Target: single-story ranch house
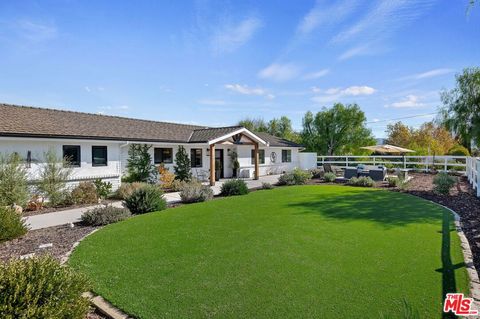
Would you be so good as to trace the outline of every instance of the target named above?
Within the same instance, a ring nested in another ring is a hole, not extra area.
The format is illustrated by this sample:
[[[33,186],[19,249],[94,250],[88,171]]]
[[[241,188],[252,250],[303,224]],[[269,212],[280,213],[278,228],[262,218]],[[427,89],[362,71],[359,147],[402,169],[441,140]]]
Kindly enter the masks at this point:
[[[42,161],[44,153],[53,148],[58,155],[69,158],[74,168],[72,184],[84,180],[102,179],[112,183],[114,189],[118,187],[126,170],[129,145],[133,143],[151,145],[151,155],[155,164],[163,164],[173,171],[175,153],[181,144],[190,156],[193,176],[203,180],[210,180],[210,185],[215,183],[215,165],[220,166],[219,174],[222,179],[234,176],[230,156],[232,152],[236,152],[240,166],[239,177],[258,179],[260,175],[278,174],[296,168],[308,169],[316,166],[316,156],[311,153],[300,153],[302,147],[296,143],[264,133],[252,132],[242,126],[218,127],[210,127],[162,122],[51,109],[0,104],[0,153],[18,153],[25,161],[32,179],[35,179],[35,173]]]

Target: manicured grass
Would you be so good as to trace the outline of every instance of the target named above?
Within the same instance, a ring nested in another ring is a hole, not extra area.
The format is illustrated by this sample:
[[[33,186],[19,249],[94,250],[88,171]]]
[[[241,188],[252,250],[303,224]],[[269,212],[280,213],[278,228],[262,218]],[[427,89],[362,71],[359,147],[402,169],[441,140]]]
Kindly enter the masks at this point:
[[[297,186],[254,192],[246,196],[226,198],[204,203],[189,205],[136,217],[104,228],[82,242],[71,258],[70,263],[90,276],[98,293],[129,313],[141,318],[359,318],[400,317],[404,300],[424,318],[440,318],[444,292],[467,292],[468,282],[457,235],[449,212],[438,206],[413,196],[379,190],[336,186]]]

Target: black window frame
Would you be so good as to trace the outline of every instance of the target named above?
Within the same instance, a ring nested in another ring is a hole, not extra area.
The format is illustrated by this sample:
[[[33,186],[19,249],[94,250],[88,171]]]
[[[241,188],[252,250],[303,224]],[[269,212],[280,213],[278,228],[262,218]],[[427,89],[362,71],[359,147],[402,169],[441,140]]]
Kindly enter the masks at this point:
[[[292,161],[292,150],[286,149],[282,149],[282,163],[291,163]]]
[[[106,146],[100,146],[94,145],[96,146],[92,146],[92,166],[95,167],[104,166],[108,166],[108,147]],[[94,151],[95,149],[100,150],[98,149],[104,150],[105,154],[105,163],[100,164],[96,164],[94,158]]]
[[[154,164],[172,164],[173,162],[173,148],[157,147],[155,147],[154,150]],[[167,160],[165,160],[164,155],[166,155],[162,152],[165,150],[169,150],[170,154],[170,158]],[[158,154],[160,158],[157,158],[157,149],[159,152],[159,154]]]
[[[259,149],[259,164],[265,164],[265,150],[263,149]],[[255,160],[254,155],[255,151],[253,148],[251,151],[251,164],[255,164]]]
[[[190,158],[191,166],[192,168],[196,168],[203,167],[203,150],[200,148],[191,148],[190,151]]]
[[[63,159],[68,161],[68,166],[73,167],[81,167],[81,146],[79,145],[63,145],[62,147],[62,151]],[[68,158],[71,156],[66,156],[65,151],[66,153],[66,149],[71,149],[73,148],[77,150],[77,155],[78,159],[76,161],[75,159],[71,160]]]

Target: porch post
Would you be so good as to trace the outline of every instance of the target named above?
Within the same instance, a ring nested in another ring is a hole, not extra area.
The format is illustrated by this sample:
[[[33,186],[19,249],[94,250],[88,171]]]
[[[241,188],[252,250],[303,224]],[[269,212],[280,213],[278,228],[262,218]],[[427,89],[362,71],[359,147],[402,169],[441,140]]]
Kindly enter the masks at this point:
[[[257,180],[259,179],[259,149],[257,141],[254,145],[254,164],[255,166],[254,179]]]
[[[215,185],[215,144],[211,144],[210,147],[210,185],[213,186]]]

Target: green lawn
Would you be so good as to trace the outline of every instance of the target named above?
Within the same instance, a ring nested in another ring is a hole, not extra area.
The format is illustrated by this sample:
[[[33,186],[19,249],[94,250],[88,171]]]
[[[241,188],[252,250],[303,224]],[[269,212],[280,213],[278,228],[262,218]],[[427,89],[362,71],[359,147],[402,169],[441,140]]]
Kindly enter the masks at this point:
[[[404,301],[420,312],[420,318],[440,318],[444,292],[467,292],[468,281],[457,236],[449,212],[433,204],[413,196],[379,190],[336,186],[297,186],[258,191],[245,196],[220,199],[205,203],[187,205],[141,216],[105,227],[82,242],[71,257],[70,264],[86,273],[94,283],[95,291],[129,313],[141,318],[363,318],[397,317]]]

